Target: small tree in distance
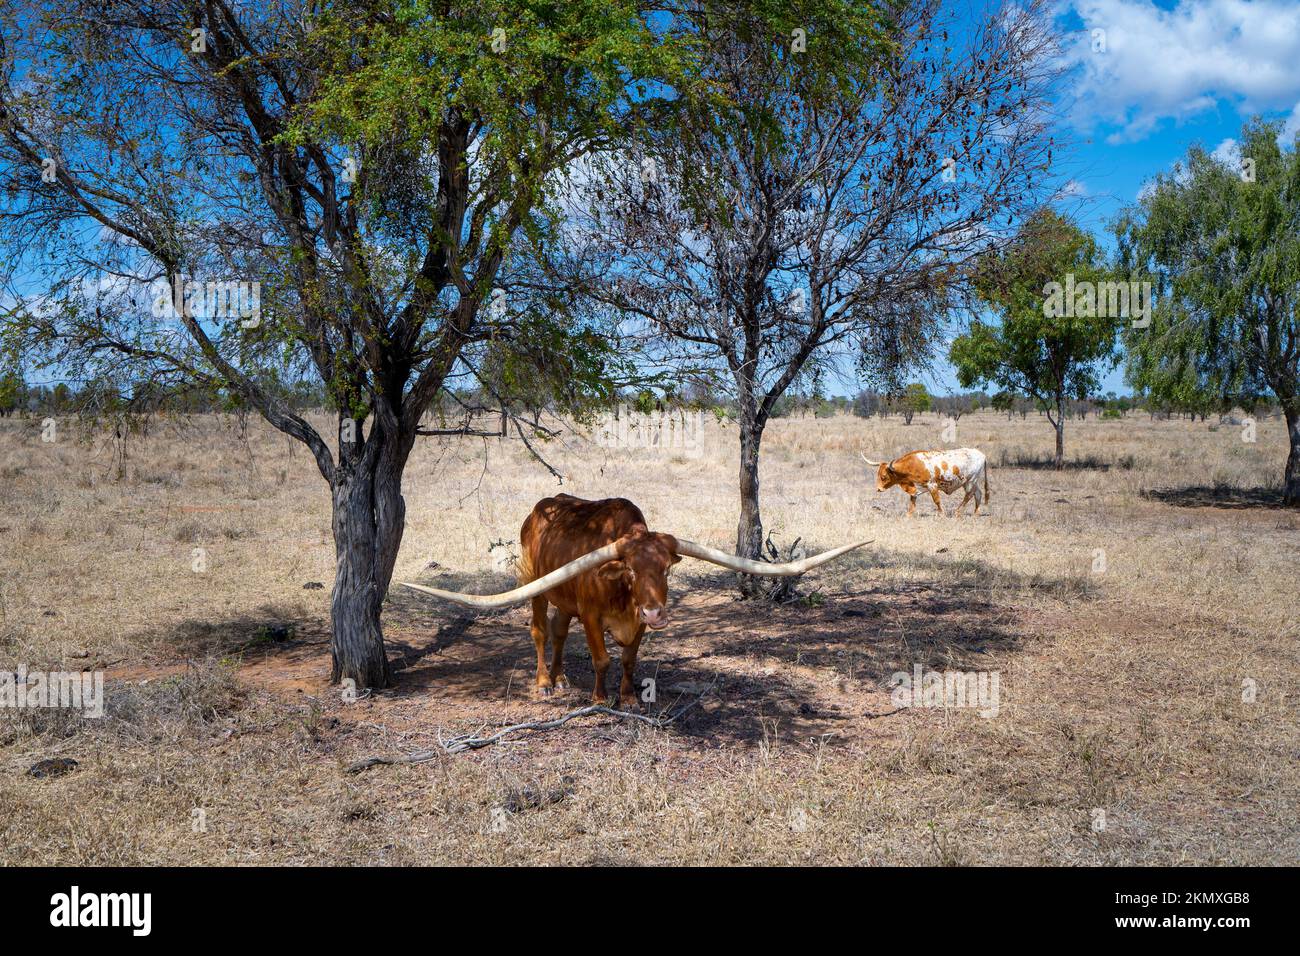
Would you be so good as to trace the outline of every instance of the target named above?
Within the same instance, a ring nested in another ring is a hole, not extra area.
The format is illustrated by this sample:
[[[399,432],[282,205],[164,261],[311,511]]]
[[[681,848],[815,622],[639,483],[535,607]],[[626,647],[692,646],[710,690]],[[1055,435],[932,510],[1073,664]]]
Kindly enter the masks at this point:
[[[25,384],[21,374],[12,370],[0,369],[0,417],[8,417],[21,408],[26,392]]]
[[[1014,242],[983,257],[977,267],[975,281],[979,302],[999,320],[997,325],[975,318],[968,333],[954,339],[949,354],[963,388],[985,383],[1032,398],[1046,414],[1056,435],[1054,467],[1064,468],[1064,423],[1068,401],[1096,393],[1104,370],[1116,365],[1118,317],[1096,314],[1107,311],[1105,302],[1083,296],[1065,303],[1051,297],[1053,286],[1076,287],[1105,280],[1108,274],[1094,239],[1071,221],[1046,208],[1030,218]]]
[[[916,382],[908,384],[898,399],[898,404],[904,419],[904,425],[910,425],[916,413],[929,411],[932,406],[932,398],[923,383]]]

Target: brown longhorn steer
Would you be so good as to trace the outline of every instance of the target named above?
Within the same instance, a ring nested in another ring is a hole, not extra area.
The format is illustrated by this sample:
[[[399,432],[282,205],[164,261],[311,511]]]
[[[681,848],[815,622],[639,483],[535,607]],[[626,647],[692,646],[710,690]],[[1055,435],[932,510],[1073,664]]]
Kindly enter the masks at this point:
[[[556,687],[567,688],[563,662],[564,645],[572,619],[577,618],[584,628],[595,671],[594,700],[605,702],[605,677],[610,661],[604,639],[606,630],[621,647],[622,678],[619,691],[620,705],[628,709],[640,706],[632,679],[637,655],[646,627],[658,629],[667,624],[668,570],[684,556],[706,560],[737,571],[764,576],[796,576],[869,542],[847,545],[801,561],[779,564],[747,560],[663,533],[651,532],[639,507],[624,498],[590,501],[564,494],[539,501],[521,527],[520,587],[498,595],[471,595],[407,583],[403,586],[471,607],[495,608],[532,601],[531,633],[537,652],[537,692],[548,697]],[[548,636],[553,646],[549,664],[545,647]],[[548,605],[556,609],[548,620]]]

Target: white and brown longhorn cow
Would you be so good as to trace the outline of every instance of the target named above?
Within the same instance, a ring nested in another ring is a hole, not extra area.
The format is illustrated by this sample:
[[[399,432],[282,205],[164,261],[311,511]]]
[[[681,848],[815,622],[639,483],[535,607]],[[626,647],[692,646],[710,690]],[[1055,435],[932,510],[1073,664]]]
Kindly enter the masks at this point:
[[[938,493],[951,494],[960,488],[965,491],[965,496],[954,512],[959,515],[969,500],[974,499],[974,514],[978,516],[981,505],[989,500],[988,474],[985,455],[977,449],[963,448],[947,451],[914,451],[889,461],[874,461],[862,455],[864,461],[877,468],[877,491],[882,492],[895,485],[911,496],[907,516],[914,516],[917,496],[921,490],[928,490],[939,513],[944,514]]]

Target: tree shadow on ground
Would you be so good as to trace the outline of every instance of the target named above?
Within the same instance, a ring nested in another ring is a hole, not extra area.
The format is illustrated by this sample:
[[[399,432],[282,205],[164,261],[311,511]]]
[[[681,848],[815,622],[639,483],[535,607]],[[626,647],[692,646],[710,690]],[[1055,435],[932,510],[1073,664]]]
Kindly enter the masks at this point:
[[[1043,588],[1057,596],[1086,600],[1090,595],[1073,580],[1020,575],[973,560],[900,552],[856,553],[804,584],[805,602],[783,606],[735,599],[731,572],[699,566],[674,574],[669,627],[651,634],[640,655],[635,676],[639,691],[655,690],[646,712],[674,718],[671,731],[703,747],[777,739],[801,741],[822,737],[843,741],[877,734],[875,720],[896,712],[890,700],[890,676],[920,666],[926,670],[987,671],[1006,665],[998,662],[1036,635],[1027,613],[996,597],[1002,588]],[[375,697],[425,725],[461,727],[554,716],[589,703],[595,677],[583,629],[574,621],[565,649],[570,691],[539,699],[534,694],[536,656],[529,634],[529,606],[480,613],[396,586],[384,604],[385,634],[396,684]],[[267,605],[250,614],[222,621],[183,621],[155,639],[182,655],[239,657],[249,680],[278,692],[325,693],[330,666],[328,620],[295,618],[282,607]],[[421,582],[482,595],[513,587],[514,576],[498,573],[429,576]],[[890,567],[922,571],[922,580],[870,582],[870,576]],[[620,647],[607,639],[611,663],[606,692],[618,691]]]
[[[1114,468],[1120,470],[1130,470],[1134,463],[1132,456],[1122,456],[1117,460],[1106,460],[1094,455],[1081,458],[1068,458],[1063,461],[1063,471],[1092,470],[1106,472]],[[1050,455],[1004,454],[994,467],[1012,469],[1037,470],[1056,470],[1054,457]]]
[[[255,610],[219,620],[185,620],[173,626],[163,639],[161,646],[186,658],[219,657],[252,657],[280,653],[329,641],[328,623],[301,618],[301,611],[284,605],[266,604]]]
[[[869,721],[893,712],[889,699],[890,676],[918,665],[931,670],[983,671],[996,668],[995,655],[1017,649],[1031,632],[1021,612],[990,601],[989,579],[1030,588],[1036,580],[973,562],[960,562],[964,580],[905,582],[844,591],[841,574],[808,604],[780,605],[736,600],[731,589],[732,575],[724,570],[675,572],[669,627],[652,634],[640,653],[635,679],[642,692],[648,679],[654,681],[654,700],[646,708],[651,715],[676,715],[672,729],[703,744],[754,743],[772,736],[802,740],[828,735],[844,738],[862,733]],[[450,714],[459,703],[492,703],[504,719],[507,707],[533,714],[574,709],[589,702],[595,675],[582,628],[574,621],[566,646],[566,673],[572,686],[569,693],[539,700],[532,696],[536,657],[528,630],[528,607],[481,614],[408,592],[415,600],[393,593],[386,611],[390,646],[403,656],[397,694],[438,699],[437,712]],[[840,571],[854,577],[887,563],[886,556],[867,554]],[[607,639],[611,663],[605,691],[616,692],[620,674],[618,645]],[[888,555],[889,565],[933,568],[931,556]],[[500,590],[490,576],[458,584],[474,594]]]
[[[1176,507],[1212,507],[1238,510],[1245,509],[1281,509],[1290,507],[1284,504],[1282,489],[1278,488],[1243,488],[1224,486],[1190,486],[1179,488],[1151,489],[1140,491],[1140,497]]]

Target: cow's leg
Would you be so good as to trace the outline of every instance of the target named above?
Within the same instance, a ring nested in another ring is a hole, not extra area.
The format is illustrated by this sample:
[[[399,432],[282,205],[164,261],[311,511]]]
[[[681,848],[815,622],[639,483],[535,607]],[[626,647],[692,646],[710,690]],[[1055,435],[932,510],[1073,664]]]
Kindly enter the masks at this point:
[[[569,686],[564,670],[563,656],[565,644],[572,619],[572,616],[562,612],[557,608],[551,620],[550,633],[552,644],[552,660],[550,670],[550,676],[554,687],[558,690],[567,690]]]
[[[605,694],[605,679],[610,660],[605,644],[599,616],[584,615],[582,621],[595,673],[595,683],[593,691],[593,702],[603,704],[607,702]]]
[[[913,517],[915,512],[916,506],[917,494],[913,493],[909,495],[909,505],[907,513],[907,517]]]
[[[547,666],[545,648],[548,629],[547,620],[548,601],[545,597],[540,596],[532,599],[532,620],[530,630],[535,646],[537,655],[537,666],[536,687],[538,696],[548,696],[552,695],[553,681]]]
[[[620,707],[625,710],[636,710],[640,708],[640,703],[633,680],[638,650],[647,626],[643,624],[638,627],[634,640],[628,645],[623,647],[621,653],[622,676],[619,695],[620,699]]]
[[[934,486],[929,486],[929,491],[933,501],[940,516],[944,514],[941,503],[939,489]]]
[[[974,500],[974,515],[978,517],[983,498],[982,492],[979,486],[978,479],[973,484],[971,494]]]
[[[978,506],[978,500],[969,486],[964,486],[965,496],[955,510],[954,514],[959,516],[968,502],[975,498],[977,502],[975,506],[977,514]]]

